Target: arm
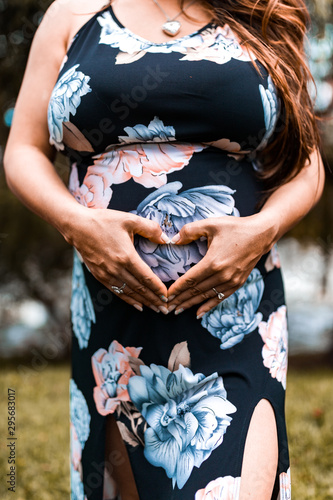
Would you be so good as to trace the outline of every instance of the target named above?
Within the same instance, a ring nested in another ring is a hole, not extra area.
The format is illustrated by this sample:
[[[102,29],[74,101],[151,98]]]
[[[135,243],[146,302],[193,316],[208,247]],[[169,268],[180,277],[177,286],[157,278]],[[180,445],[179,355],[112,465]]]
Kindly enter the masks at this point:
[[[322,194],[325,176],[323,164],[319,152],[315,150],[311,155],[310,162],[296,177],[276,190],[268,199],[259,213],[246,217],[235,217],[229,216],[218,218],[207,219],[185,225],[179,233],[174,238],[175,244],[186,244],[205,235],[208,241],[208,250],[204,258],[173,284],[169,290],[169,296],[175,296],[169,305],[176,313],[201,302],[205,301],[197,311],[198,319],[220,302],[212,288],[217,288],[218,292],[223,292],[226,298],[243,285],[252,270],[262,255],[268,252],[279,239],[305,216],[317,202]]]
[[[70,2],[55,2],[47,12],[35,36],[31,49],[24,78],[17,102],[12,126],[4,157],[4,163],[7,183],[16,196],[30,209],[56,228],[66,240],[78,249],[93,275],[109,288],[113,285],[119,286],[127,282],[126,292],[119,297],[140,309],[143,303],[158,311],[163,303],[159,296],[166,295],[166,287],[139,257],[133,245],[133,237],[136,232],[158,243],[165,243],[161,229],[158,224],[130,214],[111,210],[92,210],[80,205],[69,192],[57,174],[52,163],[54,151],[49,144],[49,137],[47,123],[47,107],[69,40],[74,33],[72,20],[80,18],[82,23],[87,20],[87,16],[76,16],[72,13],[79,9],[79,2],[74,0]],[[92,6],[86,3],[79,11],[91,12]],[[95,5],[93,9],[97,9],[103,5]]]
[[[271,247],[287,232],[299,222],[314,206],[319,200],[323,191],[325,179],[325,173],[323,163],[319,151],[317,150],[311,153],[310,162],[294,179],[277,189],[267,200],[260,212],[261,217],[269,223],[270,219],[275,227],[275,235],[271,243]]]

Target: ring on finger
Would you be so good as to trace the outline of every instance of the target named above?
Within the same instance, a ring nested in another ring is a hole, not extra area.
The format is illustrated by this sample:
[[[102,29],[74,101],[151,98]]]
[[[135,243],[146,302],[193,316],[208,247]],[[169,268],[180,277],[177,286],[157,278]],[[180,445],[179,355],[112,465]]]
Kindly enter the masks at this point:
[[[217,297],[219,300],[223,300],[223,299],[225,296],[225,294],[221,292],[219,292],[214,288],[211,289],[216,293]]]
[[[111,288],[115,293],[120,294],[124,293],[124,291],[123,291],[126,286],[126,283],[122,283],[124,284],[120,287],[115,286],[111,286]]]

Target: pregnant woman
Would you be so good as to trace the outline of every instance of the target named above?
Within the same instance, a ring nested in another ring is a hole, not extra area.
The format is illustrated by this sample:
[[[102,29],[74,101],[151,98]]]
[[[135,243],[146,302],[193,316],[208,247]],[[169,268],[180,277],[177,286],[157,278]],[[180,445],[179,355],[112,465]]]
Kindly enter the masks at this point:
[[[71,500],[214,500],[285,500],[290,498],[290,473],[284,411],[287,364],[287,314],[276,241],[310,210],[321,195],[325,175],[317,147],[318,134],[307,88],[309,77],[302,46],[308,16],[301,0],[238,1],[116,0],[107,5],[90,0],[55,1],[47,12],[34,39],[5,156],[5,167],[9,187],[29,208],[57,228],[74,249],[73,283],[71,309],[73,329],[70,392],[71,466]],[[70,160],[69,187],[65,187],[52,166],[55,150],[64,152]]]

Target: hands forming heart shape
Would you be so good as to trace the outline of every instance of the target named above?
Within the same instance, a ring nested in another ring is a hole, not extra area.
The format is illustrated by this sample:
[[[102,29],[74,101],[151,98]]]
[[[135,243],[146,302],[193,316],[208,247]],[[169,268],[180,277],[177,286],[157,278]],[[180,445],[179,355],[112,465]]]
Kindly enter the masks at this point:
[[[133,214],[112,210],[96,209],[92,210],[82,206],[82,216],[78,219],[67,240],[78,250],[91,273],[103,284],[120,298],[142,312],[144,305],[156,311],[167,314],[173,311],[176,315],[191,307],[199,305],[196,312],[198,319],[218,304],[223,299],[228,297],[243,285],[254,267],[262,255],[269,251],[273,244],[272,228],[263,231],[263,220],[260,213],[246,217],[224,216],[204,219],[186,224],[171,240],[162,231],[158,223]],[[208,249],[203,258],[180,277],[168,288],[143,260],[139,256],[133,244],[135,233],[159,245],[186,245],[202,237],[207,239]]]

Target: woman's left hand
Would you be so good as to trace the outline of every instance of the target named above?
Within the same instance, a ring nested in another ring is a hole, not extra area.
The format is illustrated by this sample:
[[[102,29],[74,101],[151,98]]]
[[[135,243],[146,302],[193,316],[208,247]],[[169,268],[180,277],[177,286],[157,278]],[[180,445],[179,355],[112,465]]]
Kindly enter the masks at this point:
[[[207,238],[208,248],[206,255],[194,266],[172,284],[168,291],[168,309],[178,314],[190,307],[205,301],[197,311],[198,319],[210,310],[219,304],[221,300],[213,289],[224,294],[224,299],[228,297],[244,284],[252,270],[263,254],[269,251],[275,242],[276,230],[272,221],[260,213],[246,217],[226,216],[201,220],[184,225],[180,232],[173,238],[173,242],[178,245],[185,245],[203,236]]]

